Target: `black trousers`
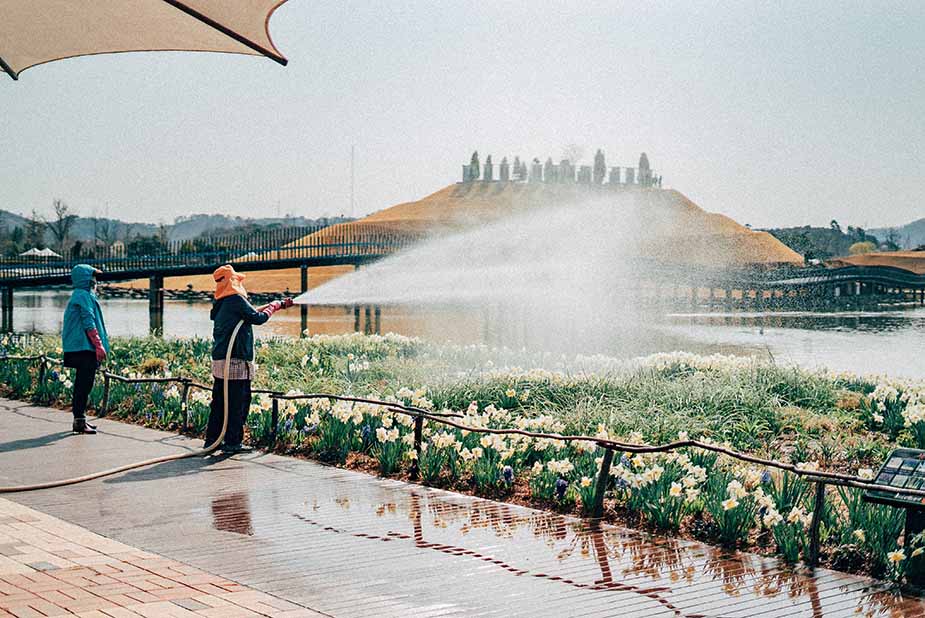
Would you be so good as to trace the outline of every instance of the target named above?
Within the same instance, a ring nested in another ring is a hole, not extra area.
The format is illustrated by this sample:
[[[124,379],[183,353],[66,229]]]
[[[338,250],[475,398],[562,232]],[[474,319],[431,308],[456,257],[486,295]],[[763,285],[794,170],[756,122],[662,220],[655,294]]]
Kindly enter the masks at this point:
[[[229,446],[240,445],[243,439],[243,428],[247,418],[251,402],[251,380],[228,380],[229,410],[228,425],[223,443]],[[206,446],[211,445],[218,437],[222,428],[224,413],[223,406],[224,398],[223,386],[225,381],[219,378],[214,378],[211,407],[205,441]]]
[[[72,412],[75,420],[85,418],[88,399],[93,386],[98,365],[94,351],[82,351],[80,352],[68,352],[64,354],[64,365],[75,369],[75,377],[73,381],[74,386],[72,402]]]

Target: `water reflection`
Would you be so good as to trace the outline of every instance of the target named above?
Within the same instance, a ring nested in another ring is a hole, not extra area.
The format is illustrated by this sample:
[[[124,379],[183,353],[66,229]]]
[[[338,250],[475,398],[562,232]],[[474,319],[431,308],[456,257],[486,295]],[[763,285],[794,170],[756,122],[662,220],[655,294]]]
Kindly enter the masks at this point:
[[[211,507],[213,527],[217,530],[225,531],[248,536],[252,536],[254,532],[251,515],[249,497],[247,492],[235,492],[212,498]]]
[[[354,530],[347,524],[325,525],[318,511],[294,514],[302,522],[329,532],[382,542],[409,542],[419,549],[486,563],[511,576],[550,581],[576,589],[620,594],[619,607],[629,615],[636,611],[654,611],[684,617],[742,615],[775,611],[775,615],[825,617],[861,615],[871,618],[886,616],[902,618],[922,615],[925,610],[924,600],[894,586],[836,572],[789,567],[774,560],[675,539],[656,537],[611,526],[508,505],[456,497],[414,492],[400,501],[380,503],[373,508],[377,518]],[[339,509],[362,508],[338,501]],[[496,583],[500,590],[507,585],[502,578]]]
[[[894,376],[925,377],[925,365],[916,362],[925,336],[925,309],[878,312],[768,312],[652,314],[644,323],[632,323],[629,331],[614,337],[605,337],[591,325],[564,323],[558,333],[543,335],[528,330],[529,316],[507,315],[489,306],[464,311],[447,307],[416,308],[407,306],[349,307],[310,307],[307,323],[310,333],[390,332],[464,344],[475,343],[532,349],[554,350],[564,339],[572,349],[566,351],[628,357],[678,350],[703,354],[718,353],[755,355],[783,363],[861,373],[887,373]],[[33,291],[16,293],[15,330],[22,332],[59,332],[68,295],[66,291]],[[165,302],[164,327],[167,336],[211,336],[208,304],[177,301]],[[115,336],[143,336],[148,334],[148,305],[146,300],[103,299],[108,329]],[[258,337],[301,335],[300,312],[292,310],[278,314],[266,325],[255,330]],[[615,322],[612,316],[596,316],[597,322]]]
[[[925,340],[925,308],[906,311],[834,313],[810,313],[674,314],[668,316],[668,322],[663,328],[666,333],[685,339],[693,345],[706,344],[744,350],[771,358],[776,362],[811,367],[821,367],[860,374],[876,373],[915,378],[925,377],[925,367],[916,361]]]

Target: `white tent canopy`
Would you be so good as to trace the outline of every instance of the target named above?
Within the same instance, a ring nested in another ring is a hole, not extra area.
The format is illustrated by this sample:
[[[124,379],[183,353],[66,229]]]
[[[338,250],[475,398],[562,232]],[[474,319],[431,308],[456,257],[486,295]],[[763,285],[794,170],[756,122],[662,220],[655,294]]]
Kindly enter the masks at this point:
[[[133,51],[207,51],[266,56],[282,64],[286,62],[271,40],[268,30],[269,17],[286,0],[0,0],[0,67],[14,79],[27,68],[51,61],[85,55]]]
[[[20,257],[46,257],[61,258],[62,256],[49,248],[40,249],[36,248],[32,248],[28,250],[19,254]]]

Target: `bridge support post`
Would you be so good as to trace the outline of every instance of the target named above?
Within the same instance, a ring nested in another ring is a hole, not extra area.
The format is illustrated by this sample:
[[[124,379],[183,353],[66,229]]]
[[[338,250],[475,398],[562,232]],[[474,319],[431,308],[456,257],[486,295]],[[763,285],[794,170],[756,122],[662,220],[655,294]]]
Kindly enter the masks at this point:
[[[376,305],[374,311],[374,333],[381,336],[381,306]]]
[[[162,275],[153,275],[149,277],[149,331],[151,335],[162,336],[163,334],[164,289],[163,291],[164,280]]]
[[[360,332],[360,325],[361,321],[360,314],[360,305],[353,305],[354,321],[354,332]]]
[[[308,336],[308,305],[302,304],[300,307],[300,337],[304,337]],[[308,289],[308,266],[304,264],[300,266],[300,288],[303,295]]]
[[[372,306],[366,305],[364,308],[364,334],[368,335],[373,334],[373,330],[372,317]]]
[[[3,287],[0,291],[0,306],[3,306],[0,310],[0,332],[13,332],[13,287]]]

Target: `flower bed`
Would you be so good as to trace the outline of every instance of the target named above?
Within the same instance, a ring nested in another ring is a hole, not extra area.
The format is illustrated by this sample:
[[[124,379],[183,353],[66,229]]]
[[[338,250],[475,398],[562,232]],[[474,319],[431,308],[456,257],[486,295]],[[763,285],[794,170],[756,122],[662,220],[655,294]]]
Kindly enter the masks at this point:
[[[350,335],[263,342],[258,347],[259,377],[254,386],[280,392],[324,392],[372,397],[460,415],[459,422],[469,427],[514,428],[543,432],[586,435],[654,445],[689,437],[720,443],[766,458],[868,475],[894,445],[922,446],[925,439],[925,388],[922,384],[801,370],[738,357],[661,354],[626,362],[604,357],[555,358],[548,355],[531,356],[477,346],[442,346],[404,337]],[[789,473],[760,469],[696,448],[661,454],[618,454],[611,471],[606,505],[608,518],[734,547],[746,547],[796,562],[807,555],[814,502],[810,484]],[[596,443],[481,434],[426,421],[418,467],[423,483],[565,511],[586,512],[591,506],[603,453]],[[275,447],[280,451],[404,477],[415,458],[413,418],[376,405],[316,399],[308,401],[280,401]],[[903,512],[862,502],[859,489],[831,488],[819,519],[823,561],[834,567],[901,579],[908,558],[922,552],[911,539],[899,547]],[[202,433],[208,416],[210,393],[194,388],[189,393],[188,412],[181,406],[182,389],[175,385],[111,383],[111,415],[175,431],[188,419],[188,431]],[[205,340],[117,339],[107,369],[125,376],[187,376],[208,384],[210,343]],[[0,363],[0,375],[7,395],[66,405],[70,399],[69,374],[52,371],[38,387],[36,369],[20,363]],[[252,442],[266,445],[273,430],[270,397],[261,394],[254,399],[247,429]],[[55,340],[3,344],[7,353],[56,353]],[[98,383],[91,397],[98,405],[102,392]],[[517,365],[545,367],[525,371]]]

